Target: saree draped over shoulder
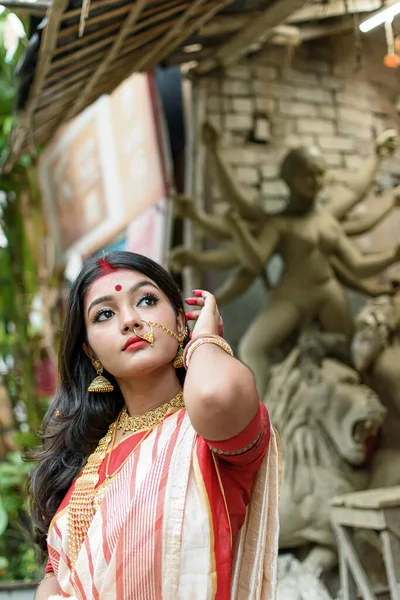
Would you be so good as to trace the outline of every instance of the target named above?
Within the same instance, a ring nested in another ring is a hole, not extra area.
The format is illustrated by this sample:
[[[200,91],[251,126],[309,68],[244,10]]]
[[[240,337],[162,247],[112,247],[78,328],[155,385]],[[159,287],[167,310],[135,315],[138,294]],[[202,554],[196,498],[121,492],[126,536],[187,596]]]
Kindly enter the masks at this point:
[[[63,596],[75,596],[79,600],[251,600],[273,600],[275,591],[278,542],[278,504],[280,457],[277,436],[272,428],[269,446],[258,471],[247,510],[245,522],[240,532],[233,561],[231,528],[222,486],[218,484],[218,462],[211,450],[207,454],[196,451],[200,439],[191,425],[187,412],[183,409],[172,415],[154,430],[130,456],[109,488],[94,517],[78,555],[75,570],[71,569],[68,539],[68,507],[58,512],[49,529],[48,540],[49,556]]]

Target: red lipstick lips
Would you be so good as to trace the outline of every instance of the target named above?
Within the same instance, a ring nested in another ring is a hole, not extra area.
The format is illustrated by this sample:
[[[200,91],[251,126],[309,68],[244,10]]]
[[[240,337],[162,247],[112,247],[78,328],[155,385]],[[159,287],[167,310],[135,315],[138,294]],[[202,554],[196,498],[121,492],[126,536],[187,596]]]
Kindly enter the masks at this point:
[[[128,347],[133,346],[135,346],[141,343],[148,343],[147,341],[135,336],[134,337],[130,337],[125,344],[123,348],[123,351],[125,351]]]

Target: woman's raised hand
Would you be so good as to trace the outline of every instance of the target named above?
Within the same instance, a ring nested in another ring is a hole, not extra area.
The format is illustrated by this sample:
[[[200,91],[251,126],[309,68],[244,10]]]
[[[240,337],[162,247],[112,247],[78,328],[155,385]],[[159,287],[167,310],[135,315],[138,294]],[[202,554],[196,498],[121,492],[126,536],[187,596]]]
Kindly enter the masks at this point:
[[[186,317],[188,321],[194,321],[195,323],[192,333],[192,337],[195,338],[204,335],[210,334],[223,336],[223,322],[219,312],[215,297],[209,292],[202,290],[193,290],[195,297],[186,299],[186,303],[191,306],[196,307],[196,310],[187,313]]]

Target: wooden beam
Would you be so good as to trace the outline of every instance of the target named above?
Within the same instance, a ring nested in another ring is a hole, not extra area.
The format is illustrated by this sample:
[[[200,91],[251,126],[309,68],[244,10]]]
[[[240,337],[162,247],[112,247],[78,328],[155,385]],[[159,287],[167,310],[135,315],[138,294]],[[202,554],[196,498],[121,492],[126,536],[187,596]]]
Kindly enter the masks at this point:
[[[283,25],[279,25],[272,30],[271,35],[269,42],[271,44],[289,46],[297,46],[301,44],[302,40],[301,33],[301,29],[295,26],[287,25],[281,24]]]
[[[347,31],[350,31],[354,29],[354,23],[353,19],[350,15],[348,18],[341,19],[339,23],[322,25],[306,26],[299,28],[301,42],[305,42],[324,37],[328,37],[338,35]]]
[[[222,15],[204,24],[199,31],[200,35],[206,37],[212,37],[234,33],[235,33],[243,27],[249,18],[247,14],[241,14],[237,15]],[[258,19],[262,13],[258,11],[252,13],[253,19]]]
[[[295,24],[308,21],[316,21],[346,15],[345,5],[343,0],[335,0],[325,5],[307,5],[296,11],[286,19],[286,23],[291,24]],[[200,31],[200,34],[205,37],[209,37],[220,36],[237,32],[244,27],[249,17],[243,13],[238,15],[221,15],[203,26]],[[381,0],[348,0],[349,4],[349,10],[351,14],[370,12],[381,8]],[[258,19],[262,16],[261,12],[257,11],[252,14],[254,20]]]
[[[316,5],[308,4],[302,8],[293,13],[287,20],[288,23],[297,23],[337,17],[347,14],[345,0],[331,0],[330,2],[324,5]],[[347,0],[348,11],[353,14],[367,12],[371,12],[382,7],[382,3],[381,0]]]
[[[208,38],[219,37],[230,34],[235,33],[244,26],[248,19],[248,15],[236,15],[232,16],[222,16],[212,20],[203,26],[199,32],[200,36]],[[282,24],[274,28],[271,43],[286,44],[287,43],[292,44],[291,40],[298,37],[300,43],[300,31],[299,27],[292,25],[286,25]],[[254,19],[258,19],[263,14],[258,12],[252,13]],[[286,43],[285,38],[289,38]],[[173,59],[175,63],[175,55]]]
[[[1,1],[1,5],[5,7],[10,10],[17,11],[22,11],[37,16],[45,16],[46,13],[51,4],[51,0],[40,0],[33,2],[22,0],[5,0]]]
[[[297,9],[301,7],[305,4],[306,0],[275,0],[265,11],[256,18],[252,15],[248,17],[242,29],[229,40],[221,45],[212,58],[200,62],[196,70],[197,73],[204,74],[219,66],[226,66],[237,61],[244,52],[252,45],[260,41],[264,41],[270,37],[274,28],[285,20]]]
[[[184,16],[177,20],[167,36],[163,39],[141,59],[134,65],[134,70],[148,70],[154,66],[155,60],[161,60],[167,57],[191,35],[199,29],[216,14],[226,6],[232,3],[232,0],[220,0],[206,6],[204,12],[199,16],[190,21],[189,20],[195,13],[197,7],[204,3],[204,0],[195,0]]]

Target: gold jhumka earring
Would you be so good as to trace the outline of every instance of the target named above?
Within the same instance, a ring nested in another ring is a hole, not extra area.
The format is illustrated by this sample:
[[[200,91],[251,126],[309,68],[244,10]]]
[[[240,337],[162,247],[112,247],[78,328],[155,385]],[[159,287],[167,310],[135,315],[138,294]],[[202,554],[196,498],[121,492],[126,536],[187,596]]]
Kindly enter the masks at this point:
[[[179,345],[178,346],[178,350],[176,355],[172,363],[172,366],[176,369],[178,369],[184,367],[184,354],[183,343],[188,333],[188,328],[186,327],[185,331],[177,336],[176,337],[177,340]]]
[[[103,370],[104,370],[102,365],[98,359],[93,359],[92,362],[93,367],[97,370],[97,375],[88,388],[88,392],[98,392],[102,393],[107,392],[111,392],[114,390],[114,386],[112,384],[103,374]]]

